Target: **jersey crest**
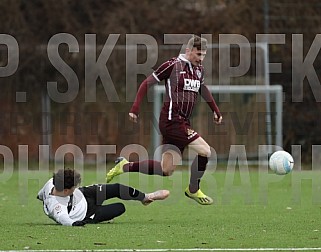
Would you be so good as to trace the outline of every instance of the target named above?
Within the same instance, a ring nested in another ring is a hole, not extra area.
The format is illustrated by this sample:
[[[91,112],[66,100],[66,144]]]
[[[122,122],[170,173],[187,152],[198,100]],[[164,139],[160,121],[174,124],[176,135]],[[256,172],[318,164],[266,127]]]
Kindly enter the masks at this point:
[[[201,71],[197,69],[196,72],[196,74],[200,80],[202,74]]]

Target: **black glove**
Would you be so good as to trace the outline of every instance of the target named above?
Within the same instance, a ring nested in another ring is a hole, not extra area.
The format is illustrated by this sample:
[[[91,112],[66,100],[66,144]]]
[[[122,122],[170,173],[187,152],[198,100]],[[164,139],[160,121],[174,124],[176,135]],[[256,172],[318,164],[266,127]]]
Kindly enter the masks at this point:
[[[84,221],[76,221],[72,223],[72,226],[84,226],[87,222],[83,220]]]

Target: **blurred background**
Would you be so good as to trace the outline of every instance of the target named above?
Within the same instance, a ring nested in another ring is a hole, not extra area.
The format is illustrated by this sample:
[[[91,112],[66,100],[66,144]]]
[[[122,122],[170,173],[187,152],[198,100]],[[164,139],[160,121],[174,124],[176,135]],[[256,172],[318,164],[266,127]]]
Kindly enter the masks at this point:
[[[164,47],[164,34],[209,34],[213,44],[219,43],[219,34],[239,34],[247,38],[250,43],[256,43],[256,34],[285,34],[284,44],[272,44],[268,46],[269,63],[282,63],[281,73],[269,73],[269,85],[282,85],[284,94],[282,119],[283,131],[282,142],[284,149],[291,152],[291,145],[301,145],[303,162],[310,162],[312,158],[312,146],[321,144],[321,108],[319,99],[321,92],[320,79],[321,59],[318,53],[312,64],[318,79],[303,78],[302,97],[300,101],[293,99],[293,90],[300,87],[293,87],[293,80],[302,71],[308,70],[293,68],[292,58],[297,54],[305,58],[313,42],[319,52],[320,40],[316,37],[321,29],[321,2],[316,0],[138,0],[1,0],[0,33],[12,35],[19,44],[19,67],[13,75],[6,77],[0,77],[0,145],[8,146],[17,160],[19,145],[27,145],[29,160],[38,160],[40,144],[50,145],[50,155],[53,159],[57,149],[64,144],[72,144],[79,147],[83,152],[86,160],[93,159],[92,155],[86,153],[86,145],[117,145],[116,154],[107,156],[107,160],[113,160],[127,144],[141,144],[153,155],[153,139],[152,130],[157,127],[152,101],[146,99],[141,109],[141,121],[137,126],[128,122],[127,115],[138,86],[145,76],[132,76],[134,85],[130,94],[126,94],[126,59],[126,53],[123,46],[126,45],[126,34],[145,34],[153,37],[159,46],[156,67],[165,60],[178,55],[180,47]],[[257,105],[257,100],[265,98],[246,96],[236,97],[227,102],[214,95],[219,106],[225,115],[225,124],[221,130],[217,130],[211,123],[210,111],[201,103],[194,115],[193,122],[196,130],[204,136],[220,157],[227,158],[231,145],[245,144],[248,151],[256,152],[258,144],[267,144],[259,129],[267,124],[256,122],[257,113],[265,113],[264,103]],[[110,55],[106,65],[119,99],[116,103],[109,99],[99,77],[96,83],[96,102],[85,102],[85,34],[96,34],[97,58],[110,34],[120,34],[117,45]],[[60,45],[59,52],[62,59],[71,67],[78,77],[79,85],[78,95],[69,102],[62,103],[48,99],[47,82],[57,81],[59,92],[65,92],[68,87],[66,79],[52,64],[48,58],[47,47],[49,41],[55,34],[68,33],[77,39],[79,46],[79,52],[73,54],[66,45]],[[223,85],[219,81],[217,52],[213,52],[211,69],[205,69],[210,73],[208,85]],[[247,75],[233,79],[232,84],[241,85],[255,85],[257,80],[252,65]],[[303,50],[293,51],[293,34],[303,34]],[[6,46],[0,45],[0,66],[6,66],[8,55]],[[137,58],[140,63],[146,61],[146,51],[142,47]],[[235,55],[234,65],[238,64],[238,55],[236,51]],[[254,138],[259,138],[251,144],[247,141]],[[239,106],[238,100],[242,100],[243,107]]]

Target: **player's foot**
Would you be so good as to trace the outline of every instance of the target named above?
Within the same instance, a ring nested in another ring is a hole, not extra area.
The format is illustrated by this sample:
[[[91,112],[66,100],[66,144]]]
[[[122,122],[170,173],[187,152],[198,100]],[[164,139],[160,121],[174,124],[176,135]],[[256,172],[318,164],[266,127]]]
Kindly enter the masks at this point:
[[[210,205],[214,203],[213,199],[206,195],[199,189],[196,193],[192,193],[190,192],[188,186],[185,191],[185,195],[190,198],[194,200],[198,203],[202,205]]]
[[[166,199],[169,195],[171,193],[167,190],[159,190],[154,192],[146,194],[145,193],[145,197],[143,201],[142,202],[143,205],[148,205],[156,200],[162,200]]]
[[[123,166],[128,163],[130,162],[123,157],[118,157],[115,162],[116,165],[107,173],[106,178],[107,183],[108,183],[115,177],[123,173],[124,173],[123,168]]]

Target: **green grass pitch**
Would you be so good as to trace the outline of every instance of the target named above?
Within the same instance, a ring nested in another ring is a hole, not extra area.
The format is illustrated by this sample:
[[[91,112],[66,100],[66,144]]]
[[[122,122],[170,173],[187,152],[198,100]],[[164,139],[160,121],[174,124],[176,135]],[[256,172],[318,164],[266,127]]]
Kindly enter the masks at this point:
[[[265,170],[245,169],[207,170],[201,185],[203,191],[215,198],[215,204],[210,206],[202,206],[184,196],[184,191],[188,183],[189,175],[188,171],[177,171],[170,177],[149,176],[140,174],[124,174],[118,177],[113,181],[131,185],[143,191],[148,192],[163,188],[171,191],[170,197],[162,202],[156,202],[144,207],[140,202],[124,201],[127,210],[125,214],[116,219],[112,224],[104,223],[82,227],[66,227],[58,225],[44,215],[41,202],[36,199],[36,194],[40,188],[52,174],[52,171],[34,171],[20,172],[16,170],[9,176],[0,172],[0,221],[1,225],[0,250],[101,250],[124,249],[191,249],[231,248],[240,249],[263,248],[321,248],[321,227],[320,223],[321,205],[321,173],[317,171],[296,171],[284,176],[279,176]],[[104,182],[104,171],[84,168],[82,185]],[[116,199],[109,202],[119,201]]]

